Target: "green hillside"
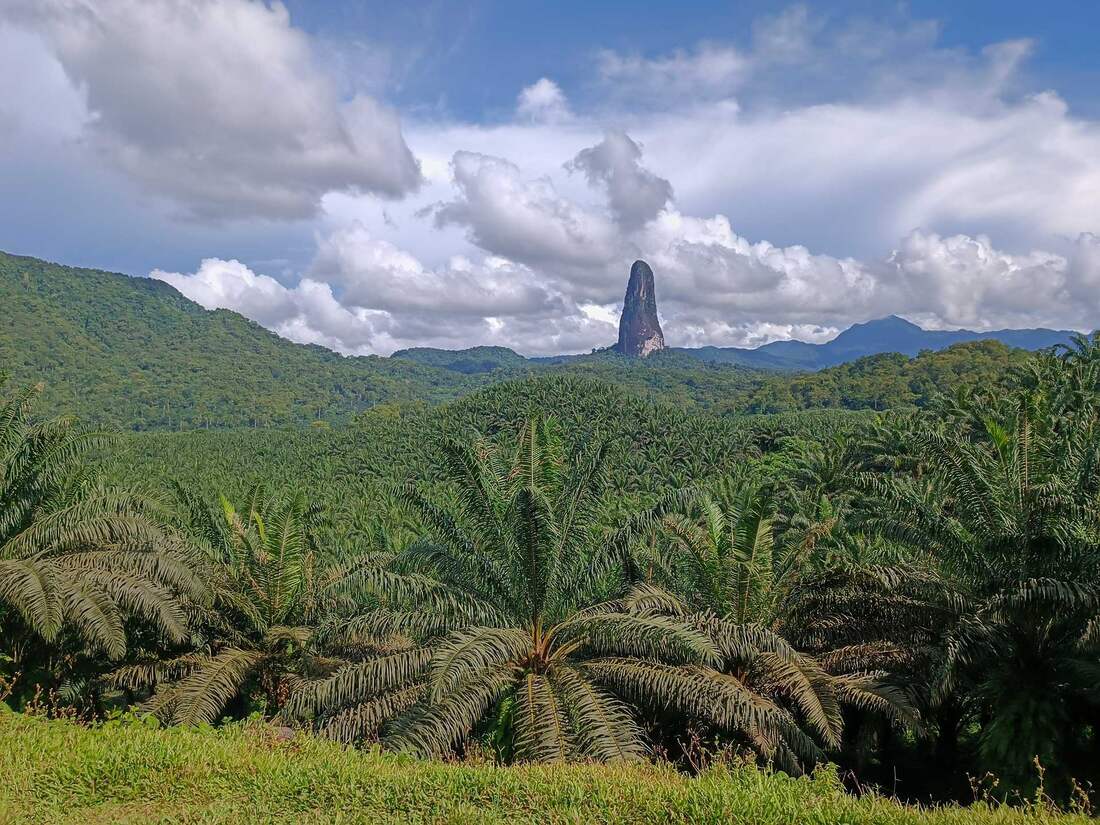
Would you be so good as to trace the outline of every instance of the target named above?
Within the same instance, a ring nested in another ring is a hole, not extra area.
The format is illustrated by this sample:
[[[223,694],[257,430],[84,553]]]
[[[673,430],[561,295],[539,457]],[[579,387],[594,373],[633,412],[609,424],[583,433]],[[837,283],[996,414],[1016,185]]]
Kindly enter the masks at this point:
[[[815,373],[770,372],[733,364],[705,363],[682,351],[666,350],[643,360],[625,358],[609,350],[557,359],[526,359],[503,347],[480,347],[454,352],[424,348],[401,351],[393,357],[345,357],[321,347],[291,343],[234,312],[204,309],[161,281],[59,265],[0,253],[0,300],[4,322],[0,327],[0,368],[17,384],[44,383],[42,413],[70,413],[97,424],[137,430],[297,427],[319,421],[340,425],[376,404],[439,403],[501,381],[559,373],[615,385],[634,395],[696,411],[725,415],[817,409],[878,409],[925,405],[937,393],[999,380],[1026,356],[995,341],[973,342],[910,358],[900,355],[875,355]]]
[[[318,420],[339,424],[377,403],[434,402],[455,398],[486,384],[535,372],[564,370],[601,379],[688,406],[710,407],[719,399],[743,392],[759,383],[759,373],[733,367],[704,365],[674,354],[640,363],[608,353],[558,364],[503,358],[504,348],[479,348],[449,359],[432,350],[410,350],[395,358],[342,356],[321,347],[291,343],[234,312],[205,309],[159,281],[61,265],[0,253],[0,300],[5,322],[0,330],[0,368],[17,383],[45,382],[42,411],[72,413],[95,423],[134,429],[170,429],[299,426]]]
[[[137,429],[209,426],[258,426],[300,424],[316,419],[343,420],[379,401],[414,400],[436,401],[456,396],[472,386],[466,377],[450,371],[377,357],[346,358],[321,347],[293,344],[235,313],[223,310],[207,311],[163,282],[87,269],[80,269],[0,253],[0,302],[5,319],[0,328],[0,366],[17,382],[45,381],[43,407],[52,412],[68,411],[98,422]]]
[[[750,392],[734,400],[731,405],[733,410],[746,414],[784,412],[815,409],[881,410],[903,407],[925,407],[940,393],[950,393],[961,387],[984,386],[1004,381],[1012,371],[1026,363],[1030,354],[1026,350],[1011,348],[995,339],[954,345],[941,351],[926,351],[912,358],[896,353],[873,355],[815,372],[793,375],[785,374],[769,376]]]

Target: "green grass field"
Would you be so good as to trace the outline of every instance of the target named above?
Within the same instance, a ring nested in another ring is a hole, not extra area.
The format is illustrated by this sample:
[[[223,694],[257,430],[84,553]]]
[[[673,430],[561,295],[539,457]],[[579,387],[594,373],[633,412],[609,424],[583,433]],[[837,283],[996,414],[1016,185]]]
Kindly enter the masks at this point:
[[[745,767],[718,767],[691,779],[667,767],[647,765],[625,768],[595,766],[515,767],[428,762],[371,752],[351,751],[305,736],[279,742],[270,727],[242,724],[220,729],[160,729],[136,722],[112,722],[94,729],[10,713],[0,704],[0,819],[3,823],[230,822],[240,825],[263,822],[464,823],[761,823],[1086,823],[1087,816],[1059,814],[1033,804],[1025,810],[982,804],[966,807],[915,808],[873,795],[856,798],[845,793],[834,774],[820,771],[814,778],[794,779]]]

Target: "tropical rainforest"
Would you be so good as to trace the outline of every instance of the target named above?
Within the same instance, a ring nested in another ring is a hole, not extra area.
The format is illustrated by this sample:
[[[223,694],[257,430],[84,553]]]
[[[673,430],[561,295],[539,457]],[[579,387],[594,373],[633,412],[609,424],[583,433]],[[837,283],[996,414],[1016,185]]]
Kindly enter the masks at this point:
[[[944,395],[925,407],[882,414],[821,412],[751,417],[687,413],[590,379],[565,374],[498,384],[444,406],[375,407],[346,428],[111,435],[68,418],[36,415],[37,386],[8,385],[0,419],[4,464],[0,543],[0,616],[6,701],[88,719],[134,705],[166,724],[212,723],[255,714],[350,744],[374,743],[431,758],[482,752],[501,762],[668,760],[687,767],[720,753],[738,753],[797,775],[827,760],[912,798],[964,798],[970,776],[994,775],[1002,788],[1028,794],[1039,780],[1065,797],[1097,776],[1100,714],[1100,440],[1096,438],[1100,342],[1083,339],[1071,351],[1035,355],[1005,376],[1003,385]]]
[[[678,350],[662,351],[643,361],[621,357],[608,350],[563,358],[525,359],[502,347],[478,347],[457,354],[434,350],[408,350],[391,357],[344,357],[324,348],[291,343],[234,312],[204,309],[161,281],[81,268],[0,253],[0,364],[15,384],[45,383],[37,405],[41,414],[77,415],[86,422],[124,430],[230,429],[344,424],[377,404],[440,403],[505,380],[548,375],[572,375],[607,382],[654,400],[721,415],[813,409],[878,409],[925,405],[938,392],[992,381],[1027,354],[992,340],[958,344],[946,350],[922,352],[912,359],[899,355],[874,355],[817,372],[791,374],[750,368],[733,363],[708,363]]]
[[[909,801],[1031,800],[1038,793],[1065,806],[1086,806],[1100,768],[1100,336],[1031,355],[987,340],[918,356],[876,356],[811,374],[777,374],[658,358],[630,363],[607,352],[579,362],[471,373],[395,359],[344,359],[316,348],[295,348],[230,313],[196,314],[158,284],[140,284],[158,303],[125,301],[109,282],[101,290],[120,315],[160,307],[139,354],[95,344],[111,332],[78,315],[75,297],[44,294],[43,279],[20,299],[53,311],[52,321],[3,332],[6,376],[0,399],[0,699],[18,713],[97,726],[122,716],[149,724],[189,730],[256,719],[278,735],[330,739],[346,747],[468,764],[651,763],[689,777],[725,764],[740,777],[753,765],[794,776],[829,770],[852,792],[874,787]],[[153,380],[175,382],[175,395],[148,395],[123,372],[128,359]],[[157,343],[166,323],[178,337],[219,328],[226,339],[195,338],[193,349]]]

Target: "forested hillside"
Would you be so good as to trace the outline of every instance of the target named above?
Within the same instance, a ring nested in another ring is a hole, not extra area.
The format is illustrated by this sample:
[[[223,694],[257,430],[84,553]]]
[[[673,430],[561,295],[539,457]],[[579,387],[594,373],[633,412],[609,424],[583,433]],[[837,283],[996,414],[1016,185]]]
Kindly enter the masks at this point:
[[[655,401],[720,415],[812,409],[880,409],[923,405],[938,392],[999,380],[1025,356],[994,341],[964,344],[912,359],[896,355],[873,356],[816,373],[769,372],[728,364],[703,363],[682,351],[668,350],[644,359],[629,359],[608,351],[561,359],[523,359],[507,349],[484,347],[452,354],[437,350],[409,350],[393,358],[341,356],[323,348],[290,343],[235,313],[223,310],[207,311],[162,282],[91,270],[72,268],[0,253],[0,300],[4,322],[0,327],[0,369],[19,383],[44,383],[40,409],[52,413],[71,413],[98,424],[133,430],[302,426],[315,422],[341,424],[376,404],[436,403],[456,398],[485,385],[525,377],[560,374],[601,381]]]
[[[315,500],[333,515],[326,528],[326,537],[339,544],[360,540],[393,514],[388,488],[407,479],[431,478],[443,461],[442,451],[447,438],[463,438],[475,433],[494,435],[515,431],[530,414],[554,415],[571,445],[596,436],[608,440],[621,507],[652,503],[662,494],[700,479],[716,477],[745,462],[776,452],[787,439],[813,433],[815,438],[849,432],[867,420],[867,414],[829,410],[746,417],[716,416],[689,412],[677,405],[649,400],[614,385],[575,375],[551,375],[499,383],[447,404],[380,405],[360,415],[351,426],[329,428],[131,433],[113,443],[108,453],[108,477],[118,484],[135,477],[157,486],[179,483],[186,487],[221,491],[236,500],[258,483],[275,488],[300,485],[315,491]]]
[[[707,765],[745,759],[798,775],[827,762],[911,799],[970,799],[972,776],[995,798],[1055,800],[1087,809],[1088,783],[1098,781],[1100,534],[1097,417],[1100,399],[1100,339],[1063,353],[1032,356],[1005,380],[890,413],[821,410],[762,416],[720,416],[652,400],[590,377],[562,373],[496,383],[448,404],[378,404],[344,427],[139,433],[114,438],[36,414],[36,389],[6,386],[1,404],[0,597],[0,697],[16,710],[97,724],[123,707],[181,727],[259,716],[295,734],[474,764],[653,761],[705,777]],[[20,805],[37,798],[25,786]]]
[[[1012,349],[997,341],[990,340],[956,345],[940,351],[924,352],[913,358],[894,353],[870,356],[816,372],[799,374],[770,376],[727,408],[743,413],[779,412],[824,408],[857,410],[861,409],[882,410],[909,407],[924,407],[940,394],[950,394],[961,388],[1004,383],[1012,371],[1028,362],[1029,353],[1021,349]]]
[[[346,358],[321,347],[293,344],[235,313],[223,310],[207,311],[162,282],[87,269],[80,269],[0,253],[0,367],[19,382],[44,381],[43,407],[54,412],[67,411],[96,422],[136,429],[217,426],[262,426],[301,424],[320,419],[339,422],[378,402],[404,400],[436,401],[456,396],[472,386],[458,373],[378,357]]]

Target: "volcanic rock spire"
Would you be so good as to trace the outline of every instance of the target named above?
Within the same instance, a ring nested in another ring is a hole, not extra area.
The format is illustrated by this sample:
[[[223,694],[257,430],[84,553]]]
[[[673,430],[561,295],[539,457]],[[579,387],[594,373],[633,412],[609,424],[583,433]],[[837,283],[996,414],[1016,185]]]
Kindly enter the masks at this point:
[[[614,349],[625,355],[644,358],[653,352],[666,348],[657,314],[653,271],[645,261],[638,260],[632,265],[620,320],[618,342]]]

